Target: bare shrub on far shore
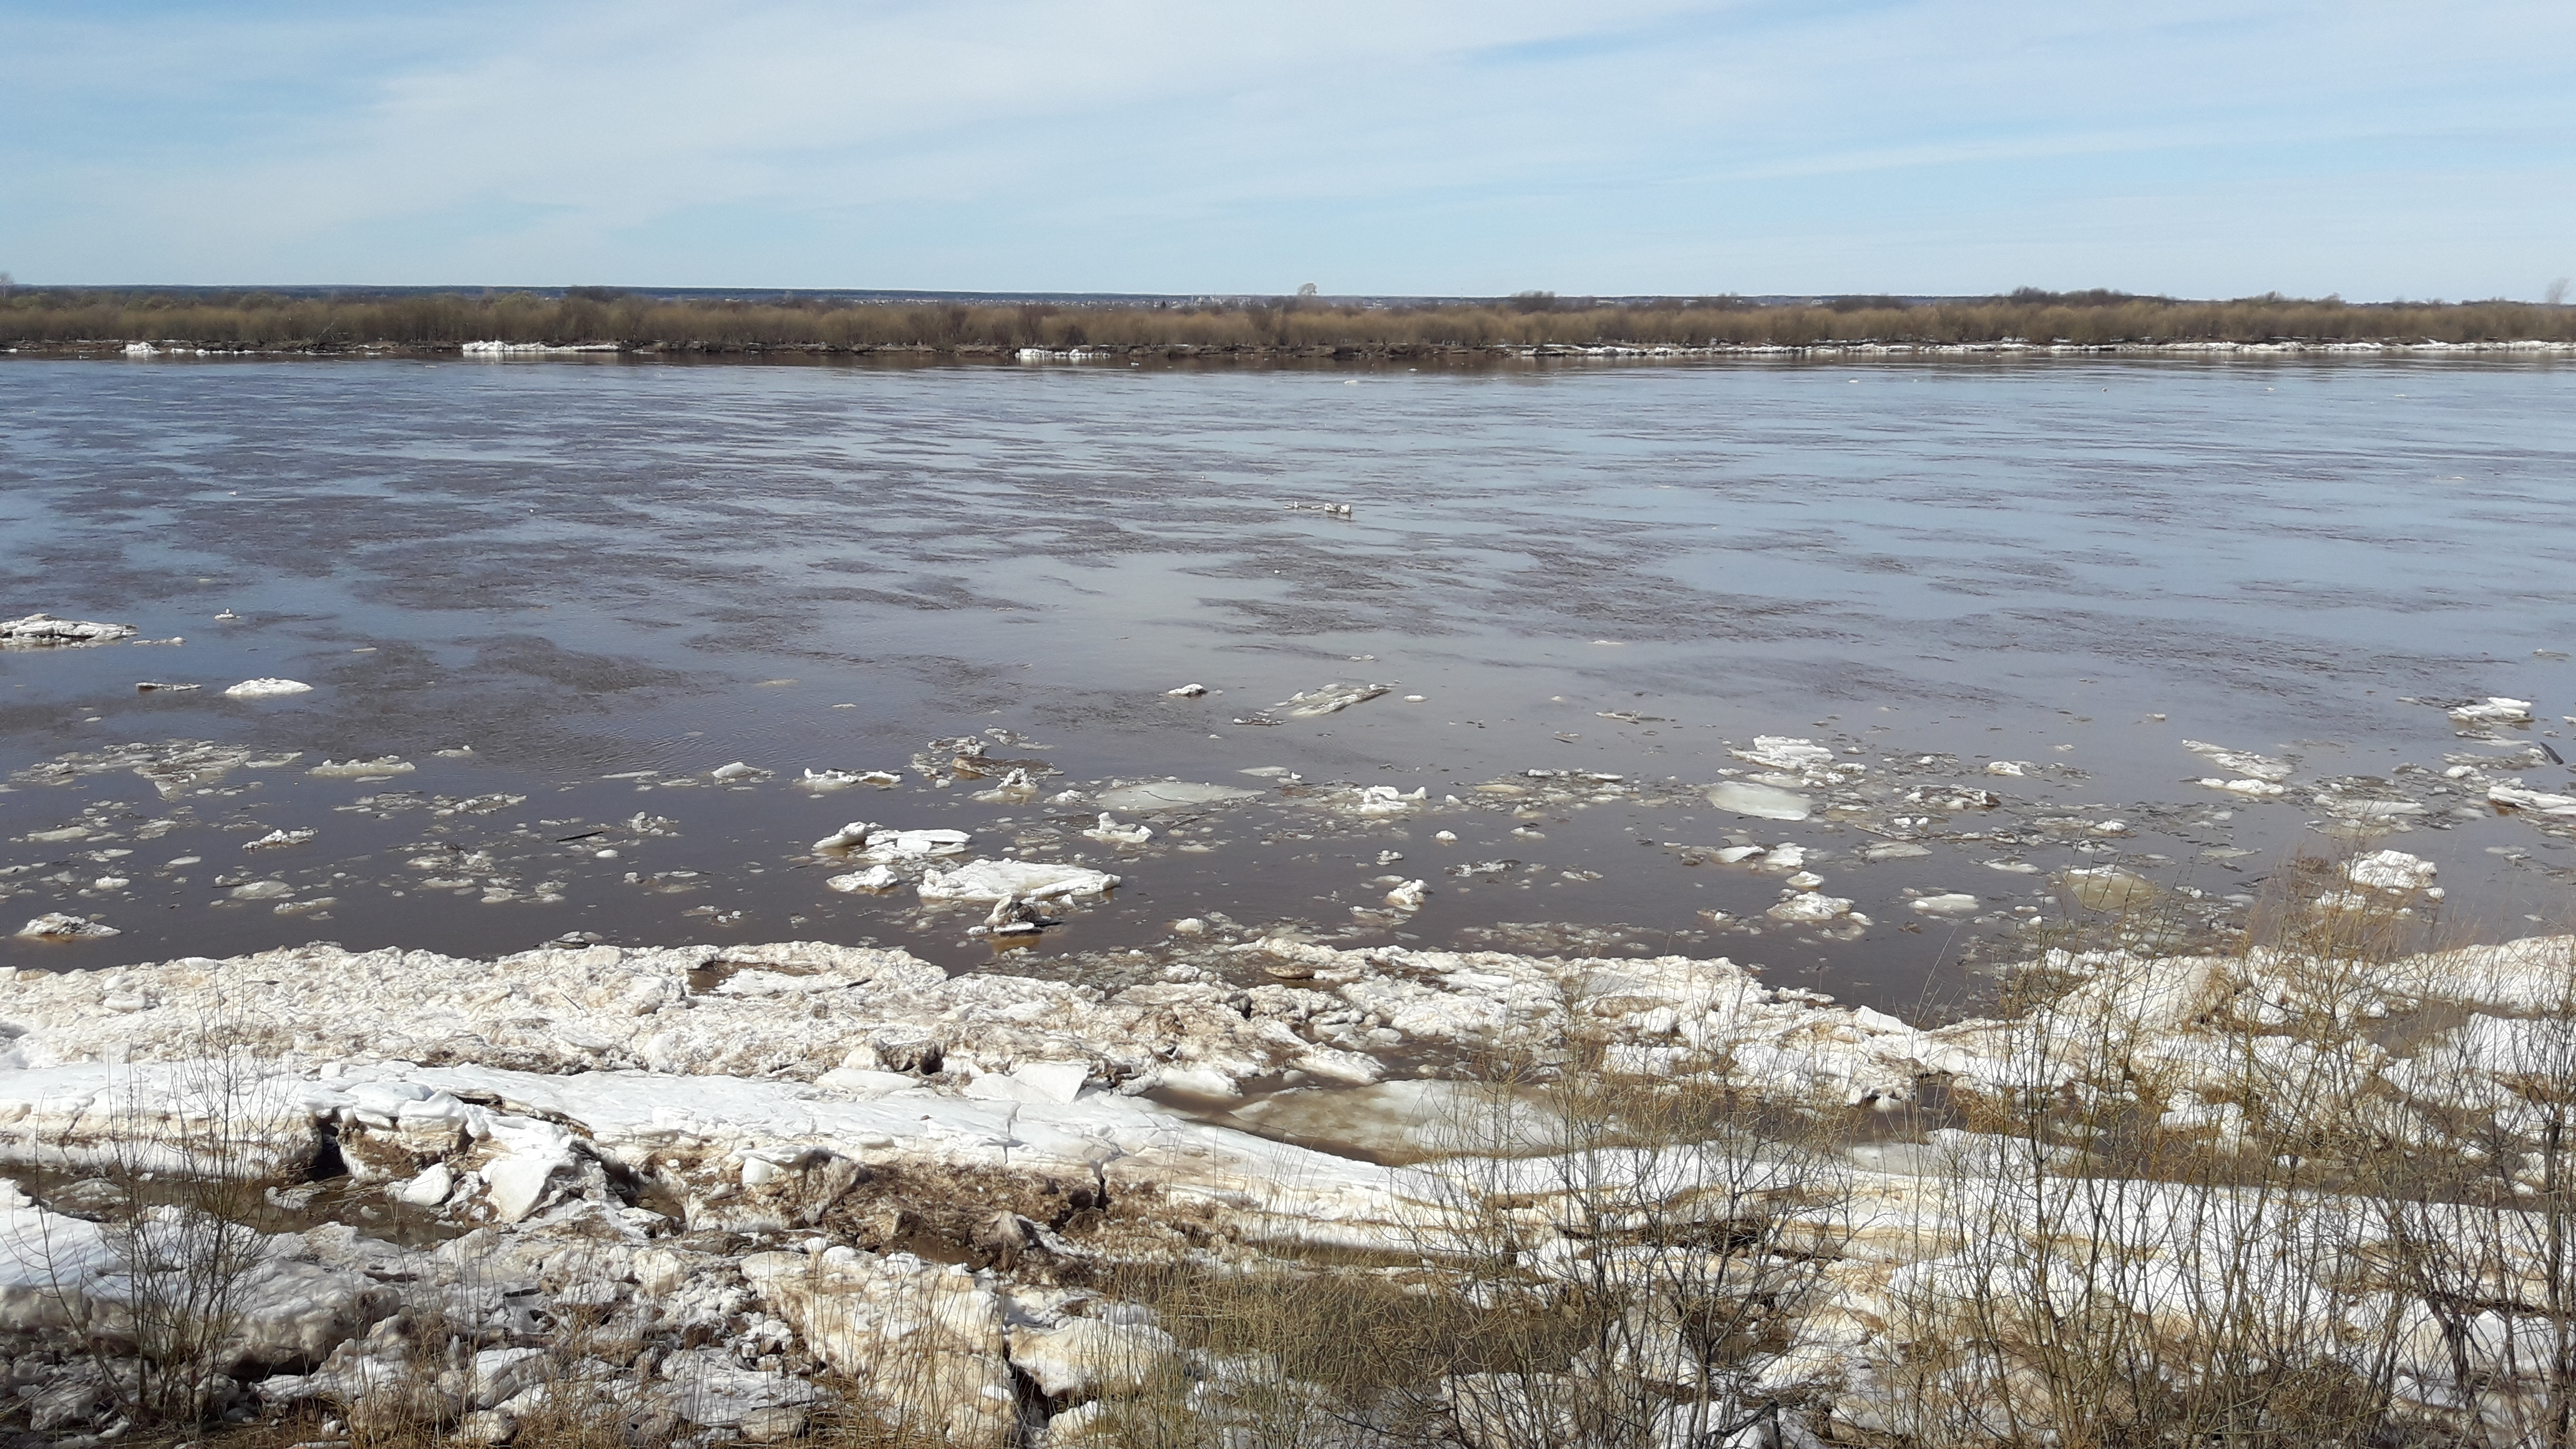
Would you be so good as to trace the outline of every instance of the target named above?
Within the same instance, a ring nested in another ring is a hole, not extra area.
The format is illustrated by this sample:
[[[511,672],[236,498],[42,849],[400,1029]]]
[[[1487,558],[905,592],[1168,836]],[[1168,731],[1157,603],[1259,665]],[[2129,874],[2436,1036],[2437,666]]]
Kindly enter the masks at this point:
[[[580,287],[558,297],[516,292],[328,296],[22,287],[0,300],[0,345],[52,347],[140,342],[220,349],[452,348],[475,341],[690,351],[989,352],[1028,348],[1210,352],[1433,352],[1506,346],[1806,347],[1835,344],[2100,346],[2205,342],[2455,344],[2576,340],[2576,314],[2557,304],[2504,301],[2363,304],[2266,296],[2220,301],[2025,290],[2003,297],[1918,303],[1860,294],[1811,303],[1753,306],[1723,297],[1606,304],[1533,292],[1487,302],[1362,307],[1310,298],[1242,299],[1181,305],[849,301],[802,298],[666,299]]]

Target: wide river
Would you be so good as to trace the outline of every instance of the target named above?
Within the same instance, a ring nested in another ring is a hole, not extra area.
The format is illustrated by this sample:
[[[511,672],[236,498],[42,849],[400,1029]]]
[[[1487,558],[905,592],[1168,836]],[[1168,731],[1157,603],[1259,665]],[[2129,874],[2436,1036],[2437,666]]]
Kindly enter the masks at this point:
[[[2571,854],[2547,817],[2495,809],[2477,779],[2576,789],[2551,759],[2576,683],[2576,368],[2538,363],[2105,360],[1339,367],[0,359],[0,618],[35,612],[136,625],[136,641],[0,652],[0,927],[64,911],[117,929],[89,940],[0,939],[0,968],[90,967],[313,941],[495,954],[579,932],[622,944],[827,939],[903,946],[959,970],[991,962],[982,908],[924,902],[912,878],[981,856],[1093,865],[1123,878],[1106,900],[1073,904],[1013,970],[1287,931],[1346,944],[1728,954],[1790,981],[1898,1012],[1974,990],[1975,964],[2019,954],[2098,904],[2220,934],[2255,921],[2295,854],[2395,848],[2436,863],[2448,896],[2427,931],[2489,937],[2561,924]],[[827,889],[865,864],[813,844],[845,821],[969,831],[965,855],[900,866],[896,890]],[[1171,779],[1257,794],[1115,817],[1155,831],[1140,845],[1084,835],[1119,784]],[[1334,683],[1387,689],[1331,714],[1280,706]],[[2493,695],[2531,703],[2530,723],[2445,713]],[[818,789],[805,772],[875,770],[901,780]],[[313,686],[271,699],[222,692],[265,676]]]

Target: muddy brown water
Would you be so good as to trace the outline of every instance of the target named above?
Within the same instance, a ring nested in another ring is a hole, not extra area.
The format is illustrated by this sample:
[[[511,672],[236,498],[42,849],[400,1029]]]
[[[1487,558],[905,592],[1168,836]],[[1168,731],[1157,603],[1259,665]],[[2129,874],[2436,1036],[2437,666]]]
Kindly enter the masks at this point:
[[[736,364],[0,358],[0,610],[122,621],[177,644],[0,652],[0,926],[65,910],[119,929],[90,942],[0,941],[0,968],[76,969],[309,942],[495,954],[577,931],[634,944],[813,938],[903,946],[958,970],[991,962],[974,910],[830,891],[809,843],[849,819],[972,830],[977,852],[1098,864],[1126,882],[1011,961],[1146,950],[1157,959],[1284,927],[1338,943],[1727,954],[1790,982],[1898,1012],[1969,988],[1963,968],[2025,947],[2016,919],[2063,917],[2059,870],[2123,862],[2223,929],[2323,816],[2305,797],[2249,802],[2203,789],[2186,737],[2297,760],[2299,781],[2358,776],[2429,807],[2385,843],[2439,863],[2449,930],[2502,935],[2558,923],[2570,852],[2532,822],[2419,788],[2446,759],[2560,740],[2576,685],[2576,370],[2545,363],[2073,361],[1294,367]],[[1254,769],[1429,793],[1423,812],[1370,821],[1281,797],[1158,815],[1142,850],[1082,839],[1092,807],[974,800],[989,779],[931,789],[909,762],[931,739],[992,731],[994,753],[1051,762],[1043,792],[1162,776],[1271,790]],[[1809,737],[1905,787],[1992,788],[2004,802],[1917,830],[1929,855],[1863,864],[1882,817],[1748,820],[1697,796],[1756,734]],[[1836,933],[1768,919],[1783,878],[1711,860],[1728,843],[1789,843],[1871,922]],[[1510,810],[1441,805],[1534,769],[1619,774],[1635,795]],[[1331,681],[1390,684],[1389,693],[1324,718],[1236,722]],[[2532,699],[2538,722],[2469,740],[2430,699]],[[172,742],[237,748],[232,768],[157,784],[132,766]],[[815,794],[794,783],[805,769],[900,770],[901,785]],[[322,762],[394,756],[415,768],[381,780],[311,776]],[[220,691],[259,675],[307,681],[310,694],[243,702]],[[1908,893],[1983,897],[1971,919],[1913,912]],[[1384,912],[1385,876],[1429,882],[1418,913]],[[2536,789],[2576,789],[2563,767],[2520,771]],[[707,773],[739,759],[774,775],[727,784]],[[276,829],[315,831],[307,843],[244,850]],[[1348,520],[1288,505],[1347,501]]]

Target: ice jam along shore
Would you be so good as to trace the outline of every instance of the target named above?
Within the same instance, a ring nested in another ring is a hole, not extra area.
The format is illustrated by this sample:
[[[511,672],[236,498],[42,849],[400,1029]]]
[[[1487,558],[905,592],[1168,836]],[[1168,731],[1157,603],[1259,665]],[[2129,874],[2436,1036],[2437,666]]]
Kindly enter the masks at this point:
[[[243,1264],[218,1397],[244,1419],[317,1405],[346,1420],[429,1394],[432,1417],[490,1443],[567,1406],[640,1415],[666,1439],[783,1438],[908,1352],[903,1411],[965,1444],[1084,1443],[1160,1374],[1198,1384],[1184,1407],[1212,1433],[1248,1410],[1239,1366],[1183,1342],[1101,1271],[1117,1261],[1193,1262],[1237,1273],[1329,1248],[1436,1272],[1494,1248],[1483,1234],[1507,1220],[1511,1260],[1540,1283],[1609,1270],[1650,1281],[1710,1250],[1648,1239],[1596,1260],[1603,1184],[1645,1185],[1667,1203],[1780,1170],[1762,1137],[1592,1138],[1538,1087],[1495,1087],[1494,1063],[1571,1064],[1667,1092],[1703,1088],[1823,1121],[1913,1121],[1898,1133],[1843,1133],[1790,1184],[1720,1196],[1762,1221],[1763,1261],[1805,1265],[1759,1346],[1711,1370],[1669,1360],[1687,1324],[1652,1328],[1582,1372],[1728,1417],[1759,1404],[1785,1441],[1933,1431],[2014,1401],[2026,1416],[2055,1411],[2029,1384],[1978,1374],[2015,1295],[2097,1296],[2184,1339],[2223,1331],[2196,1308],[2250,1281],[2280,1315],[2331,1299],[2352,1355],[2394,1352],[2401,1407],[2427,1421],[2523,1412],[2549,1395],[2528,1357],[2548,1328],[2546,1269],[2512,1255],[2540,1206],[2439,1202],[2411,1210],[2504,1242],[2466,1360],[2410,1285],[2354,1269],[2424,1225],[2345,1184],[2271,1194],[2164,1173],[2120,1182],[2107,1226],[2149,1271],[2097,1282],[2065,1263],[2023,1283],[1996,1245],[2038,1249],[2108,1188],[2084,1142],[1934,1125],[1926,1094],[1991,1125],[2018,1100],[2126,1093],[2152,1133],[2225,1156],[2289,1129],[2323,1144],[2348,1117],[2429,1145],[2478,1114],[2507,1132],[2540,1130],[2532,1082],[2576,999],[2576,938],[2371,960],[2278,947],[2227,958],[2063,953],[2030,964],[2058,988],[2025,1014],[1928,1030],[1762,981],[1726,958],[1578,959],[1248,941],[1116,990],[993,973],[953,978],[903,952],[820,945],[544,950],[488,961],[319,947],[74,974],[23,973],[0,994],[0,1160],[25,1183],[0,1204],[0,1314],[19,1343],[126,1336],[152,1297],[112,1198],[137,1173],[258,1175],[280,1209],[305,1206],[328,1177],[343,1220],[267,1231]],[[60,1432],[112,1428],[118,1407],[78,1353],[18,1369]],[[1439,1386],[1454,1442],[1500,1446],[1492,1400],[1546,1402],[1547,1376],[1503,1374]],[[2320,908],[2369,926],[2414,888],[2390,859],[2354,871],[2392,883]],[[424,1380],[408,1336],[434,1311],[469,1351]],[[614,1326],[627,1358],[562,1347],[569,1323]],[[2266,1242],[2260,1263],[2211,1256],[2221,1230]],[[1512,1101],[1525,1104],[1498,1137],[1482,1123]],[[174,1233],[188,1206],[143,1213]],[[2334,1041],[2319,1022],[2371,1028]]]

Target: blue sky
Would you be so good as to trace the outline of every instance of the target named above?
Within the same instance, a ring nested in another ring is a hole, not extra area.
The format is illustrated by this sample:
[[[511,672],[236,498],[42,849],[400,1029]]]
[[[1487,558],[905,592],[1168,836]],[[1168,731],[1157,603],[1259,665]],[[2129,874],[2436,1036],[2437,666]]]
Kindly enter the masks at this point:
[[[2363,298],[2535,296],[2576,269],[2576,6],[2560,0],[2465,3],[1933,0],[1189,3],[1113,0],[674,4],[0,4],[0,267],[24,282],[563,284],[1275,292],[1312,280],[1328,293],[1988,292],[2028,284],[2231,296],[2269,290]]]

